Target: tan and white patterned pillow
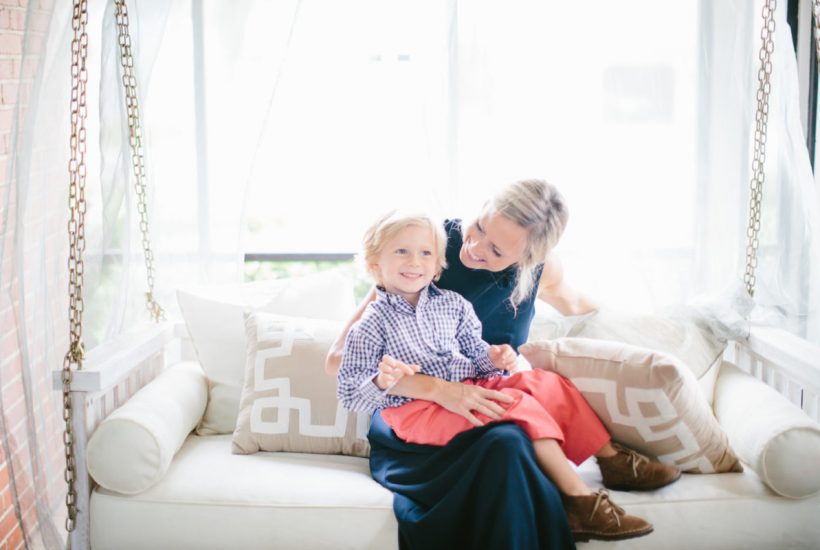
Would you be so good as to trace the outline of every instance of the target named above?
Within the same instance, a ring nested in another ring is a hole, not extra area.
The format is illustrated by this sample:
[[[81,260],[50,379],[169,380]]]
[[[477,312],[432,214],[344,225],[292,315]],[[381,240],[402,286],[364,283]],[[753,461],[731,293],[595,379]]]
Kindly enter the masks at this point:
[[[232,441],[232,451],[236,454],[248,454],[260,451],[281,451],[326,454],[342,454],[366,457],[370,454],[367,438],[370,414],[348,412],[336,398],[336,379],[324,373],[325,358],[330,346],[343,329],[343,322],[292,317],[259,312],[245,314],[247,357],[238,418]]]
[[[536,314],[529,336],[529,341],[539,341],[564,337],[573,337],[606,340],[647,348],[671,355],[681,360],[694,374],[704,395],[710,404],[713,399],[715,383],[726,343],[713,332],[706,317],[693,308],[680,306],[675,309],[651,314],[632,314],[604,308],[592,313],[571,317],[551,315],[542,311]]]
[[[614,439],[641,452],[654,456],[663,462],[673,464],[690,473],[742,472],[739,460],[729,446],[727,437],[716,420],[709,405],[699,389],[694,374],[675,357],[644,348],[609,341],[580,338],[561,338],[553,341],[531,342],[518,348],[533,367],[557,372],[573,382],[601,419]]]

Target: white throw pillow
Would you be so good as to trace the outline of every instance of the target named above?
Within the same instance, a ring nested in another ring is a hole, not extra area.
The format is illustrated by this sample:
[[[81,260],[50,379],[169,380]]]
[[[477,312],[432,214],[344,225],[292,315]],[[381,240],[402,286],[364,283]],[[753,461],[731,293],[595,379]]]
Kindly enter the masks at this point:
[[[724,363],[721,370],[715,396],[715,414],[728,435],[732,446],[743,461],[750,465],[766,485],[779,494],[791,498],[805,498],[820,492],[820,425],[773,388],[729,363]]]
[[[337,269],[302,277],[231,285],[211,285],[177,290],[177,298],[195,349],[209,382],[209,403],[197,430],[198,435],[207,435],[232,433],[236,425],[245,361],[246,345],[244,311],[260,311],[288,315],[336,320],[347,320],[355,308],[352,279]]]
[[[169,467],[174,456],[198,422],[205,408],[207,400],[207,386],[203,371],[196,362],[183,362],[168,368],[102,421],[89,439],[86,449],[88,471],[97,483],[107,489],[125,494],[136,494],[146,490],[162,479]]]

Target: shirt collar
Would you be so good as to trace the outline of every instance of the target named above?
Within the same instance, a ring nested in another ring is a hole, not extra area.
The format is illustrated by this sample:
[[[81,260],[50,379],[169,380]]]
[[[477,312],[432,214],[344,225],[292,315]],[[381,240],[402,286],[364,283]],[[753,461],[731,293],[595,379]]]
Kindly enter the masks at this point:
[[[386,301],[393,309],[413,314],[419,309],[423,309],[430,300],[435,297],[443,294],[441,290],[432,283],[431,283],[421,291],[416,308],[413,307],[404,297],[397,294],[388,293],[382,286],[376,286],[377,299]]]

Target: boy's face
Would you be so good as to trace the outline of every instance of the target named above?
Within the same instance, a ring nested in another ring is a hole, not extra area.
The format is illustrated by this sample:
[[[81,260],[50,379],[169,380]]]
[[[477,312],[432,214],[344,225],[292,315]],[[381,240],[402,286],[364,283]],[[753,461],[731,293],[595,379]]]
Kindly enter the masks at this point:
[[[388,293],[399,294],[415,306],[421,290],[429,284],[437,273],[439,263],[434,234],[431,228],[415,225],[408,225],[400,230],[386,242],[371,267]]]

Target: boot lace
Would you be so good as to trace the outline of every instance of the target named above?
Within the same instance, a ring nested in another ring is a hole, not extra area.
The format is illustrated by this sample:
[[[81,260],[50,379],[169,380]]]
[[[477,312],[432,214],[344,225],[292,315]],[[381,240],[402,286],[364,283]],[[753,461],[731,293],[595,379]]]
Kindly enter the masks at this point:
[[[634,450],[619,446],[618,451],[626,455],[628,462],[632,468],[633,476],[637,478],[638,476],[638,468],[640,464],[649,462],[647,458]]]
[[[621,522],[620,517],[625,514],[625,511],[611,500],[609,494],[606,490],[599,490],[596,499],[589,517],[590,522],[600,507],[604,514],[608,511],[613,517],[620,528]]]

